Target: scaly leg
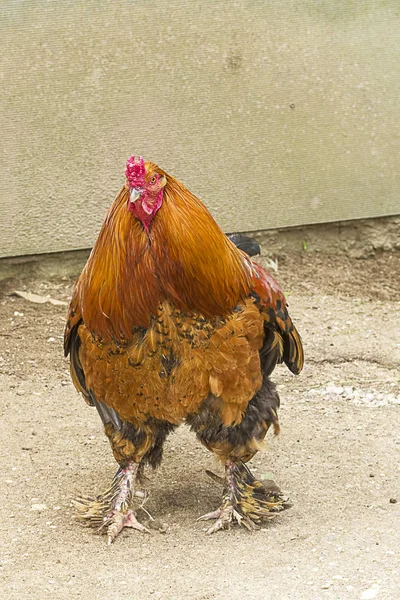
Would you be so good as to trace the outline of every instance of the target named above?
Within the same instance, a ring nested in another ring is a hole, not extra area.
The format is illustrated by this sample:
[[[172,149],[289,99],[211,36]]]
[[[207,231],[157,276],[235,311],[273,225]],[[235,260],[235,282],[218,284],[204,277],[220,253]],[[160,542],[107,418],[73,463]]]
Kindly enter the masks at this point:
[[[136,480],[139,468],[139,464],[132,461],[128,461],[124,468],[119,468],[114,478],[111,486],[106,492],[95,499],[89,498],[79,498],[73,501],[73,503],[77,511],[77,517],[82,524],[92,527],[96,527],[100,531],[107,531],[108,545],[113,542],[124,527],[131,527],[142,532],[149,532],[149,530],[137,521],[135,512],[133,509],[133,501],[135,497],[142,498],[142,506],[148,497],[147,492],[136,489]]]
[[[227,460],[225,466],[225,477],[222,503],[219,509],[202,516],[198,520],[216,519],[215,524],[206,532],[210,534],[222,529],[226,529],[236,522],[250,530],[257,528],[263,519],[271,519],[280,511],[291,505],[276,485],[270,481],[268,486],[255,479],[246,465],[240,461]]]

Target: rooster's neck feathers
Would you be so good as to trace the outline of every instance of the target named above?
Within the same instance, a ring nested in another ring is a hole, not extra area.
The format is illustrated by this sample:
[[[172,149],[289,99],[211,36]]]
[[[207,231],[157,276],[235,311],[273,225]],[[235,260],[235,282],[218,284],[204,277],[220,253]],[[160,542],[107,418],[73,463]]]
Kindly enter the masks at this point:
[[[123,188],[110,208],[88,262],[75,287],[76,304],[81,306],[83,320],[91,332],[101,338],[129,341],[135,327],[148,327],[160,304],[166,300],[179,310],[201,312],[205,317],[223,316],[227,314],[250,293],[252,274],[248,259],[226,237],[203,204],[178,181],[165,173],[167,180],[163,204],[152,224],[148,235],[140,222],[127,210],[128,190]]]

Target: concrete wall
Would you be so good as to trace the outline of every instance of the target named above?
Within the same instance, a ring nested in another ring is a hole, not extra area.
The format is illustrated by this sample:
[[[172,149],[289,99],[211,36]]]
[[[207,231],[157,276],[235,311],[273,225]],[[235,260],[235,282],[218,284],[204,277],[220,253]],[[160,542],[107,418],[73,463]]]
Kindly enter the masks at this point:
[[[10,256],[91,247],[106,210],[122,184],[125,159],[132,153],[141,153],[181,179],[209,207],[225,231],[263,229],[400,213],[400,179],[398,175],[400,152],[400,85],[399,66],[400,14],[398,0],[202,0],[29,0],[6,0],[1,35],[3,46],[3,110],[0,123],[5,150],[0,202],[0,256]]]

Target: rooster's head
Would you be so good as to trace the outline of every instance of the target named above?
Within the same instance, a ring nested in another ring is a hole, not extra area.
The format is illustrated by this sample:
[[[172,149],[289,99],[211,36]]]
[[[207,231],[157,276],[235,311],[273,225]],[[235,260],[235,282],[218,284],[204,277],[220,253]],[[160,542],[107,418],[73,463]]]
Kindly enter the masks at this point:
[[[165,175],[159,171],[157,167],[152,163],[144,161],[143,157],[139,156],[133,156],[128,159],[126,166],[126,186],[129,191],[128,209],[140,220],[147,233],[154,217],[162,205],[163,199],[164,188],[167,182]]]

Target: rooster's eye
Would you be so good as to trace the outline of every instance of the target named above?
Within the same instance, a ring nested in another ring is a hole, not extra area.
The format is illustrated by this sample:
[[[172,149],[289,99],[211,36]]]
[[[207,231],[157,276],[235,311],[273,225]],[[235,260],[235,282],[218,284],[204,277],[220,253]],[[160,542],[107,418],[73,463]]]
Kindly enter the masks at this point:
[[[154,184],[157,180],[156,176],[153,176],[150,181],[151,184]]]

